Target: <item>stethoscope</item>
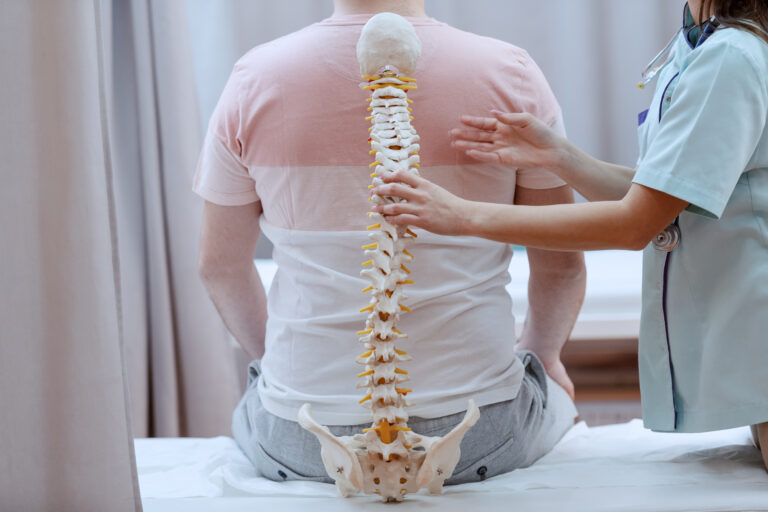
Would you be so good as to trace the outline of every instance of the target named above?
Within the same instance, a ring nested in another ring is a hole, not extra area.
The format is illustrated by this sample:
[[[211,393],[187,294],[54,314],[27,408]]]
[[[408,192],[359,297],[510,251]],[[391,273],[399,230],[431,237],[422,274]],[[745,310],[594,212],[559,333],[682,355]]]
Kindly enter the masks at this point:
[[[644,69],[641,76],[641,80],[638,84],[638,89],[643,89],[656,78],[659,72],[670,62],[672,55],[672,51],[674,47],[680,31],[678,30],[661,52],[652,59]],[[699,28],[697,25],[681,28],[685,33],[686,39],[693,50],[702,45],[721,25],[719,20],[713,15],[704,25],[700,34],[695,44],[691,44],[688,37],[690,32]]]
[[[670,62],[675,44],[679,35],[679,30],[664,48],[645,68],[642,73],[638,88],[642,89],[655,79],[661,70]],[[669,252],[673,250],[679,245],[681,238],[681,232],[677,219],[653,238],[652,244],[655,249],[664,252]],[[713,15],[703,26],[695,44],[691,44],[689,36],[692,31],[698,29],[698,25],[686,26],[685,20],[682,29],[687,40],[692,49],[699,48],[720,26],[720,21]],[[688,13],[687,6],[684,15],[684,21]]]

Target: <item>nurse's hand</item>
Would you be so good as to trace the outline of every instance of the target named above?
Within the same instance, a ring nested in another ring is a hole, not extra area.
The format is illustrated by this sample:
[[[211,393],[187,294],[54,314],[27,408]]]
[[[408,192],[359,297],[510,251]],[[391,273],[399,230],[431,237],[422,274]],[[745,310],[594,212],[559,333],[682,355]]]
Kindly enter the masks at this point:
[[[374,204],[371,210],[382,214],[387,222],[397,225],[408,225],[424,229],[441,235],[460,235],[465,234],[466,222],[470,214],[469,209],[470,202],[460,198],[425,179],[405,171],[399,171],[382,177],[383,184],[378,186],[371,190],[371,195],[397,197],[407,200],[407,203]]]
[[[493,110],[494,118],[467,116],[461,116],[461,122],[468,128],[459,128],[451,130],[452,144],[455,148],[465,151],[468,156],[479,161],[505,164],[518,168],[531,169],[542,168],[557,171],[568,156],[569,142],[544,123],[528,113],[505,113]]]

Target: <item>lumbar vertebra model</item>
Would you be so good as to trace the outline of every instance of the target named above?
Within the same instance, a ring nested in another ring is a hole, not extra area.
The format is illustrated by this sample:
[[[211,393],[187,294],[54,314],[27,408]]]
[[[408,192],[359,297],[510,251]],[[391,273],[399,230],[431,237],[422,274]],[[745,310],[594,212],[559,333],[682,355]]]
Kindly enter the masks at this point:
[[[396,328],[400,313],[411,311],[400,302],[407,298],[402,291],[403,285],[412,284],[406,264],[414,259],[406,247],[417,236],[406,227],[390,225],[381,214],[370,212],[373,225],[368,227],[370,243],[363,247],[368,258],[361,273],[372,284],[362,291],[372,293],[371,302],[360,311],[368,313],[364,330],[357,333],[366,351],[356,359],[365,366],[358,387],[368,389],[360,403],[372,410],[372,425],[361,434],[337,438],[311,418],[309,404],[304,404],[299,413],[299,423],[318,437],[322,447],[321,453],[327,472],[335,481],[342,496],[358,491],[380,495],[384,501],[401,501],[404,495],[426,487],[431,493],[440,493],[445,480],[450,477],[460,457],[459,446],[464,434],[479,418],[479,410],[471,399],[464,420],[443,438],[416,435],[407,425],[408,420],[406,394],[412,390],[400,386],[408,380],[407,372],[397,366],[411,358],[407,353],[395,347],[395,341],[406,336]],[[382,13],[371,18],[364,28],[357,47],[357,54],[363,78],[369,80],[361,87],[372,91],[369,108],[372,125],[370,132],[371,153],[375,155],[372,187],[382,183],[381,176],[400,170],[419,174],[419,137],[413,127],[407,91],[416,88],[415,80],[406,76],[413,72],[422,47],[412,25],[396,14]],[[374,195],[371,200],[379,204],[392,203],[401,199]]]

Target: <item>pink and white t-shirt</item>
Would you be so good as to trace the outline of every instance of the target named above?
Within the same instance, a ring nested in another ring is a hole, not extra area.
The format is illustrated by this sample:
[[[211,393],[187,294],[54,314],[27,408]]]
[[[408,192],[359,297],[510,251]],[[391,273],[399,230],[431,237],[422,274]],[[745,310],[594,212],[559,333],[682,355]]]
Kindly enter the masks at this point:
[[[300,405],[311,402],[315,418],[323,424],[355,424],[370,421],[369,412],[357,404],[356,374],[362,369],[354,360],[362,348],[355,333],[364,325],[367,297],[360,292],[368,284],[359,275],[366,238],[369,175],[367,93],[361,89],[355,45],[369,14],[331,18],[251,50],[237,63],[211,119],[193,188],[204,199],[223,206],[262,202],[261,230],[273,243],[278,270],[269,292],[266,346],[258,392],[267,411],[295,422]],[[410,267],[415,283],[406,288],[407,304],[414,312],[402,315],[399,328],[410,337],[398,344],[414,358],[403,367],[411,374],[411,416],[436,417],[461,412],[472,397],[479,406],[515,398],[524,372],[514,352],[514,324],[510,298],[505,289],[512,249],[504,244],[466,237],[442,237],[418,230]],[[450,146],[449,129],[458,126],[460,114],[488,115],[491,109],[529,113],[562,131],[560,108],[539,68],[523,50],[500,41],[467,33],[429,18],[410,18],[423,44],[417,69],[418,90],[408,92],[421,142],[421,175],[463,198],[513,204],[516,186],[537,189],[556,188],[565,184],[554,175],[473,162]]]

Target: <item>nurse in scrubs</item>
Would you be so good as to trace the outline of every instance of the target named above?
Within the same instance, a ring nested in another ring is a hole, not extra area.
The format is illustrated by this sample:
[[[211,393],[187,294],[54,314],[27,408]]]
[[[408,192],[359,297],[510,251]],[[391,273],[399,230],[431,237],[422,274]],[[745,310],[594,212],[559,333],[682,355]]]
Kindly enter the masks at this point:
[[[585,154],[530,115],[494,112],[495,118],[463,117],[465,128],[453,130],[454,145],[481,162],[505,163],[514,168],[551,170],[589,199],[589,203],[537,207],[468,202],[421,178],[402,172],[387,178],[371,194],[403,197],[407,202],[373,206],[391,222],[415,226],[441,234],[478,236],[507,243],[553,250],[644,249],[642,313],[639,350],[643,418],[649,429],[667,432],[699,432],[749,425],[768,469],[768,122],[768,0],[690,0],[685,7],[683,28],[663,54],[646,70],[646,82],[656,74],[657,88],[650,109],[639,116],[640,159],[635,170],[597,160]]]

